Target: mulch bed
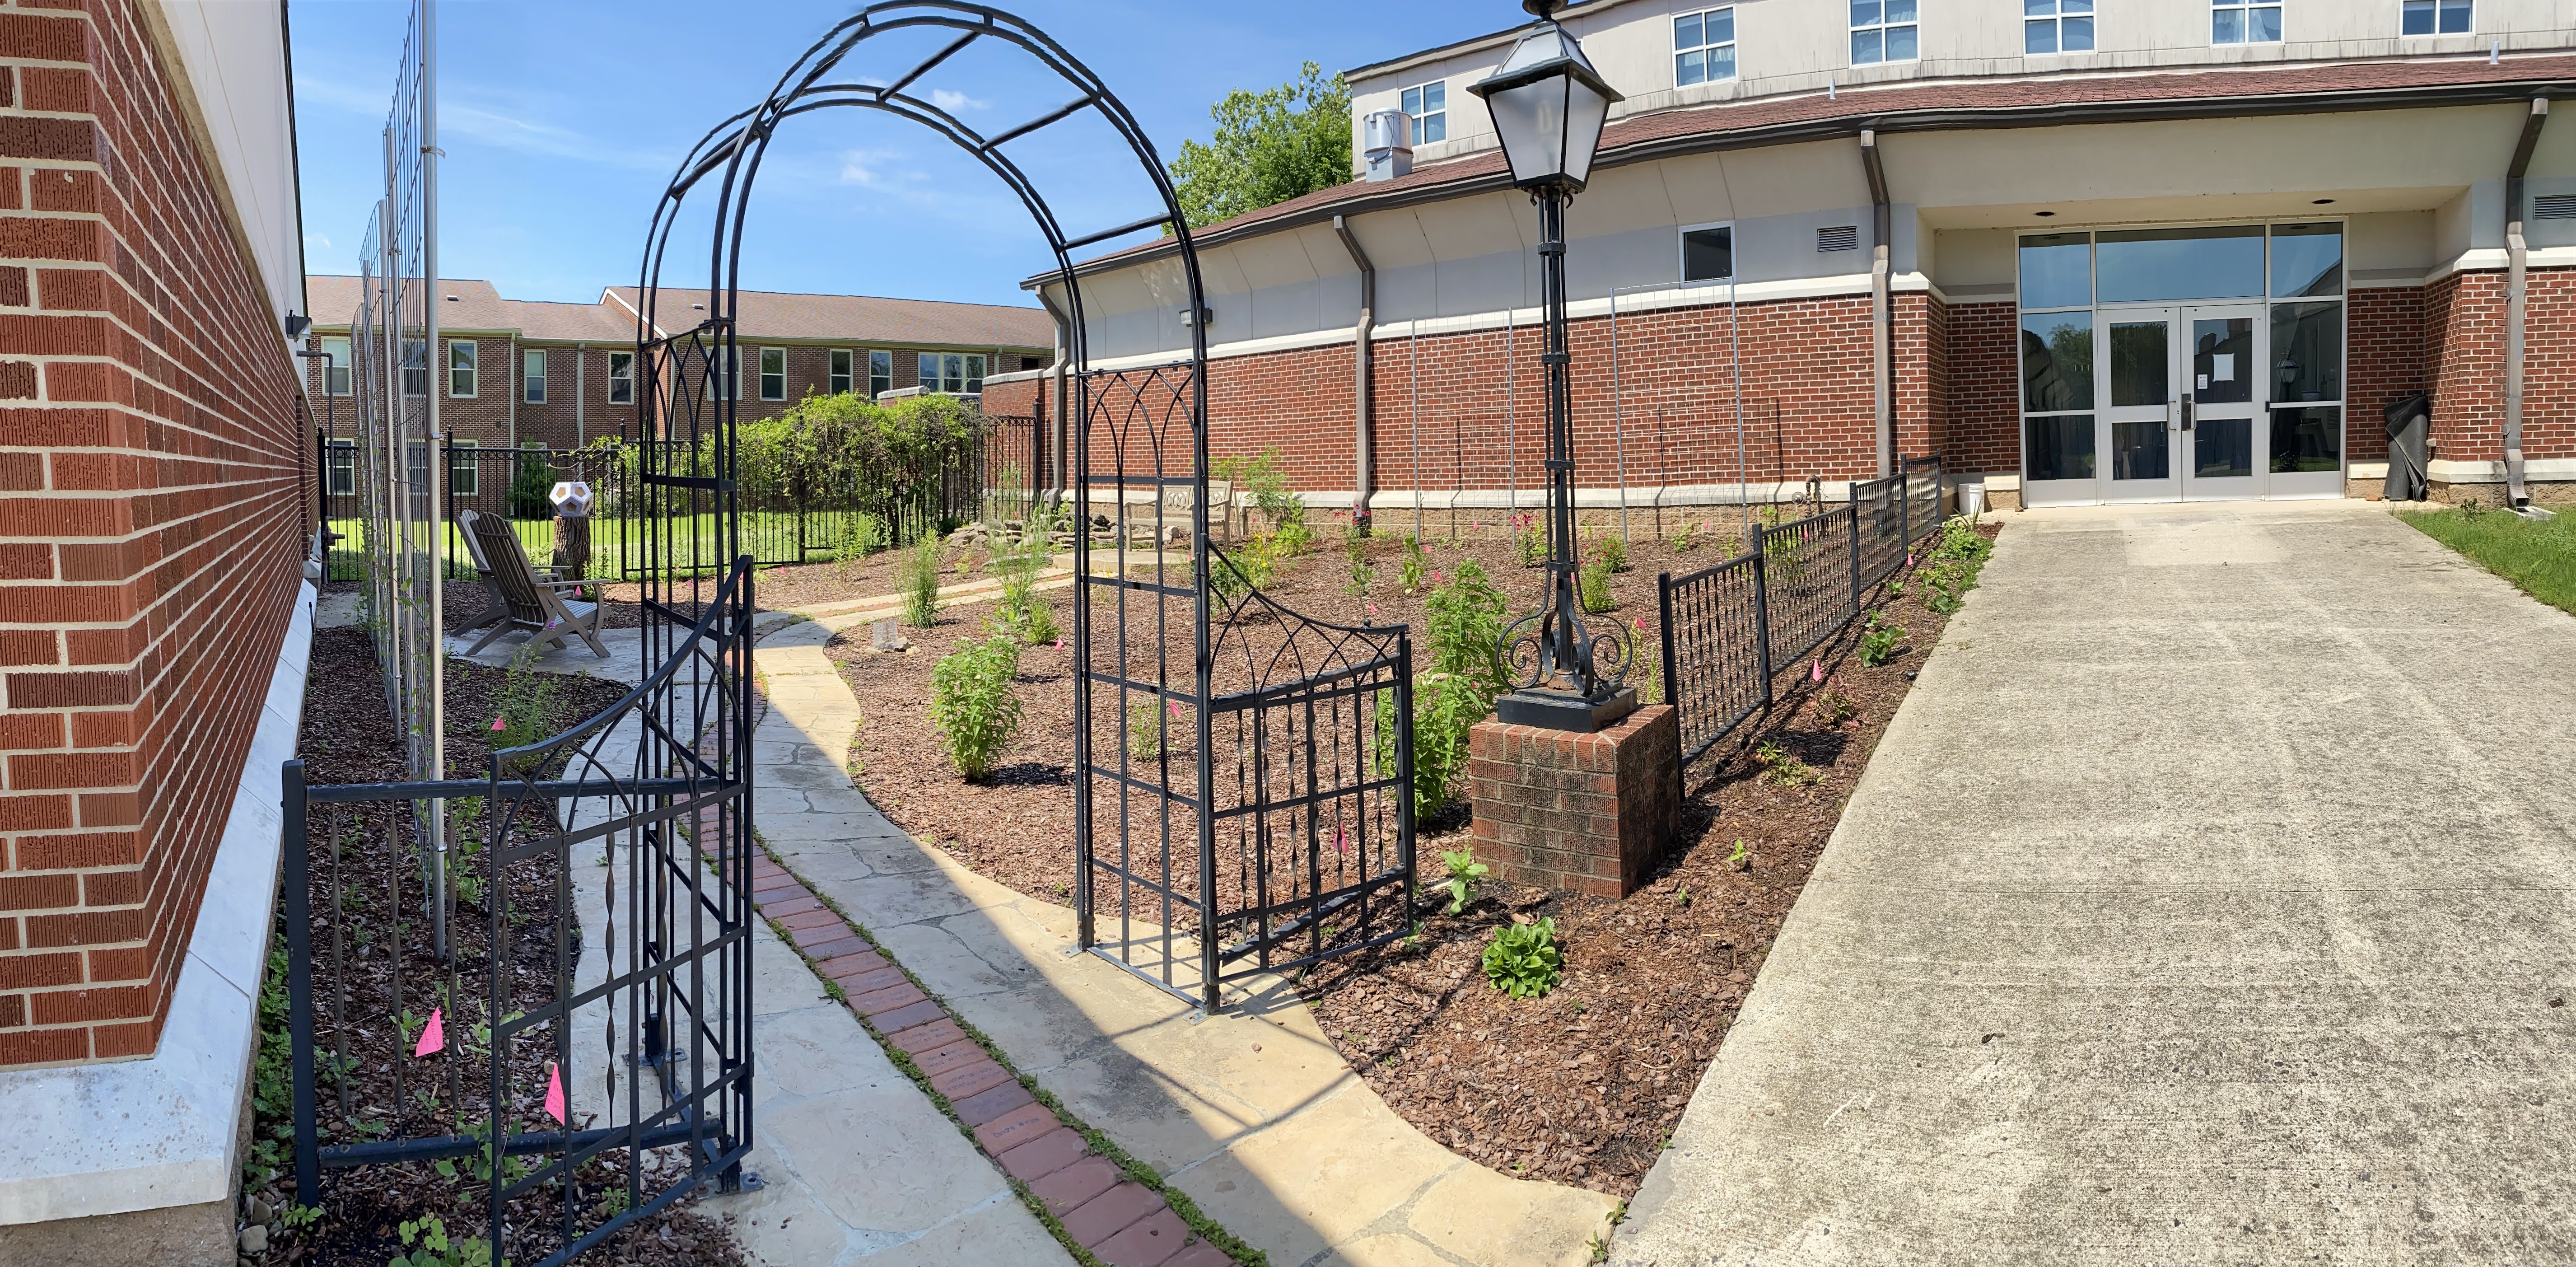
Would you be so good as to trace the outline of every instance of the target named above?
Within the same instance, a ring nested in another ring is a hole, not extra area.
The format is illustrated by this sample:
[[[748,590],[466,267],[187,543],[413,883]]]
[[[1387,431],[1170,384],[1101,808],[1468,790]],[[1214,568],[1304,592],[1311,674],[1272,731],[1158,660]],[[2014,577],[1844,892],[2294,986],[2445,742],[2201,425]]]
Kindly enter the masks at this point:
[[[489,1106],[484,1063],[466,1052],[488,968],[489,895],[459,902],[451,966],[437,963],[420,928],[424,899],[409,816],[390,806],[315,807],[307,848],[315,889],[317,1096],[325,1142],[448,1134],[482,1121]],[[490,1219],[482,1185],[419,1162],[325,1171],[320,1221],[300,1231],[272,1221],[264,1263],[337,1263],[378,1267],[404,1250],[396,1228],[405,1221],[436,1214],[454,1237],[481,1237]],[[402,732],[389,715],[371,644],[362,627],[316,631],[299,749],[314,784],[396,781],[406,778]],[[584,1261],[653,1267],[743,1262],[725,1227],[682,1203],[636,1223],[586,1256]],[[502,877],[512,911],[530,912],[511,949],[512,1006],[542,1003],[552,984],[552,863],[541,857],[514,864]],[[505,672],[450,659],[446,678],[448,766],[462,778],[486,767],[491,721],[500,708]],[[272,1211],[292,1199],[290,1103],[278,1078],[284,1067],[283,1017],[263,1018],[277,1033],[264,1048],[256,1139],[273,1176],[254,1194]],[[614,704],[627,688],[606,679],[549,675],[554,694],[541,731],[548,734]],[[545,1186],[512,1203],[513,1258],[529,1262],[545,1253],[560,1210],[555,1188]],[[519,1117],[537,1122],[551,1037],[532,1031],[514,1046],[511,1085],[528,1090]],[[603,1215],[602,1193],[624,1190],[622,1163],[594,1160],[581,1173],[587,1227]],[[452,1003],[444,1020],[449,1052],[414,1060],[407,1044],[432,1005]],[[344,1083],[332,1080],[335,998],[346,993],[350,1068]],[[650,1158],[644,1180],[648,1197],[677,1174],[676,1159]],[[335,974],[329,913],[335,877],[344,913]],[[349,1115],[341,1115],[340,1086],[348,1090]],[[397,910],[405,925],[397,934],[389,912]],[[479,860],[459,873],[481,877]],[[334,867],[334,834],[345,844]],[[413,1017],[396,1032],[398,1010]],[[403,999],[395,1003],[397,963]],[[523,810],[551,815],[551,805]]]
[[[1404,1118],[1451,1148],[1500,1171],[1631,1196],[1663,1147],[1920,663],[1947,623],[1906,586],[1874,593],[1867,604],[1910,633],[1889,665],[1861,666],[1856,621],[1815,653],[1829,680],[1816,685],[1806,662],[1782,671],[1772,711],[1750,721],[1692,769],[1679,840],[1648,886],[1621,902],[1491,881],[1461,915],[1430,914],[1416,938],[1333,960],[1305,974],[1299,987],[1343,1055]],[[960,639],[984,637],[984,604],[958,609],[929,630],[909,630],[911,654],[870,654],[865,629],[850,629],[827,645],[866,717],[850,753],[858,785],[898,824],[985,875],[1022,892],[1068,903],[1073,873],[1071,646],[1030,648],[1021,657],[1023,722],[990,781],[967,785],[945,761],[928,713],[930,667]],[[1364,549],[1376,575],[1362,592],[1334,531],[1265,592],[1321,621],[1413,624],[1417,665],[1424,654],[1422,596],[1398,590],[1404,521],[1396,517]],[[1639,632],[1641,662],[1656,657],[1656,573],[1693,571],[1734,555],[1733,514],[1708,515],[1694,551],[1640,538],[1612,587],[1616,618]],[[1563,984],[1546,998],[1513,1000],[1482,980],[1481,949],[1503,923],[1554,919],[1565,959]],[[1445,576],[1461,557],[1475,557],[1520,614],[1538,603],[1545,573],[1517,565],[1495,515],[1460,539],[1425,542],[1430,569]],[[1439,851],[1467,847],[1467,812],[1459,806],[1418,826],[1416,875],[1427,898],[1447,875]],[[1790,787],[1764,781],[1753,750],[1773,743],[1813,768],[1814,782]],[[1853,716],[1833,722],[1814,705],[1826,687],[1851,703]],[[1059,622],[1070,624],[1069,600],[1057,592]]]

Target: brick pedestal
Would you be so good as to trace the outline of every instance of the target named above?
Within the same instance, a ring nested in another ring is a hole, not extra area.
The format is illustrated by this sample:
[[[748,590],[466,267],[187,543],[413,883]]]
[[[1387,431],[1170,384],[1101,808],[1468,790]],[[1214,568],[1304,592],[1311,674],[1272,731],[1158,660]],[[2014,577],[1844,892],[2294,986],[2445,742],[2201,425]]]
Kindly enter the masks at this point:
[[[1643,706],[1616,727],[1598,733],[1579,734],[1487,721],[1471,729],[1468,771],[1473,801],[1473,846],[1477,859],[1492,867],[1498,879],[1619,898],[1637,889],[1674,834],[1678,807],[1678,724],[1670,705]]]

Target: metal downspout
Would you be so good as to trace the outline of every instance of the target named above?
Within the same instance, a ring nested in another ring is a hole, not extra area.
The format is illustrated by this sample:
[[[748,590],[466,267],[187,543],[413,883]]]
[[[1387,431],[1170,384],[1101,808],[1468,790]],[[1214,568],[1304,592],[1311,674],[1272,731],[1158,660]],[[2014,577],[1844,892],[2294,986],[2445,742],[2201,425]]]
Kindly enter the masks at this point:
[[[2508,507],[2527,517],[2548,517],[2550,513],[2531,507],[2527,489],[2523,437],[2525,406],[2528,248],[2524,234],[2525,176],[2548,113],[2548,98],[2532,99],[2506,178],[2506,241],[2508,257],[2505,370],[2505,415],[2503,441]]]
[[[1882,478],[1892,473],[1896,449],[1893,380],[1891,270],[1892,207],[1874,130],[1864,129],[1860,135],[1860,150],[1873,204],[1873,252],[1871,274],[1873,378],[1876,412],[1877,475]]]
[[[1334,215],[1331,224],[1359,272],[1361,287],[1360,305],[1355,326],[1355,490],[1352,514],[1355,534],[1368,536],[1372,522],[1374,423],[1373,398],[1374,374],[1372,332],[1374,321],[1375,269],[1342,215]]]
[[[1055,323],[1056,361],[1048,368],[1053,382],[1053,407],[1049,424],[1048,491],[1056,495],[1054,500],[1060,504],[1068,487],[1066,468],[1066,428],[1070,334],[1069,318],[1041,284],[1034,291]]]

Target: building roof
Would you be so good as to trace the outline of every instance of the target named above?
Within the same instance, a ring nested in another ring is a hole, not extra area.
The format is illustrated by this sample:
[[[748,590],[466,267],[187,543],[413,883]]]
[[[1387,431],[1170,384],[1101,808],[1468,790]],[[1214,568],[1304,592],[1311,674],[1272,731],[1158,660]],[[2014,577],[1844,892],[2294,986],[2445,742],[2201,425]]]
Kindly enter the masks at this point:
[[[1866,128],[1884,133],[2436,106],[2576,94],[2576,55],[2506,56],[2494,65],[2481,53],[2473,57],[2232,67],[1976,79],[1903,80],[1824,92],[1788,93],[1630,116],[1604,128],[1595,169],[1700,152],[1854,136]],[[1510,185],[1500,149],[1417,167],[1408,175],[1381,182],[1350,181],[1198,228],[1192,237],[1201,247],[1346,216],[1505,189]],[[1177,253],[1177,241],[1163,237],[1076,264],[1081,274],[1112,270]],[[1026,279],[1031,289],[1059,278],[1052,270]]]
[[[742,337],[966,348],[1005,347],[1045,351],[1053,347],[1054,325],[1044,309],[858,296],[789,294],[741,291]],[[536,341],[610,343],[632,342],[636,331],[633,287],[610,287],[596,304],[524,301],[503,298],[491,282],[473,279],[449,279],[437,285],[441,329],[477,332],[513,332]],[[316,274],[307,278],[307,302],[317,326],[347,329],[359,304],[359,277]],[[681,314],[703,315],[704,290],[663,289],[661,326],[666,330],[691,324]]]
[[[743,291],[738,292],[740,337],[891,343],[956,348],[1000,347],[1051,350],[1054,342],[1054,321],[1042,308],[955,303],[863,296]],[[656,323],[666,331],[683,329],[704,318],[707,293],[703,289],[660,288]],[[620,286],[607,288],[606,296],[631,311],[636,304],[637,287]]]

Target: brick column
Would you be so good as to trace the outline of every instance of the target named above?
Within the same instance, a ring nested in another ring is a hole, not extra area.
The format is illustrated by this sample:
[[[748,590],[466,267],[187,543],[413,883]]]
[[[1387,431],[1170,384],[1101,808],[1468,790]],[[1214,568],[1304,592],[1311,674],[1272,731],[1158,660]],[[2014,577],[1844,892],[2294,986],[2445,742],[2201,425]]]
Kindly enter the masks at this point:
[[[1669,705],[1648,705],[1607,731],[1581,734],[1487,721],[1471,729],[1468,773],[1473,794],[1473,851],[1501,880],[1621,898],[1639,887],[1674,835],[1679,801],[1678,723]]]

